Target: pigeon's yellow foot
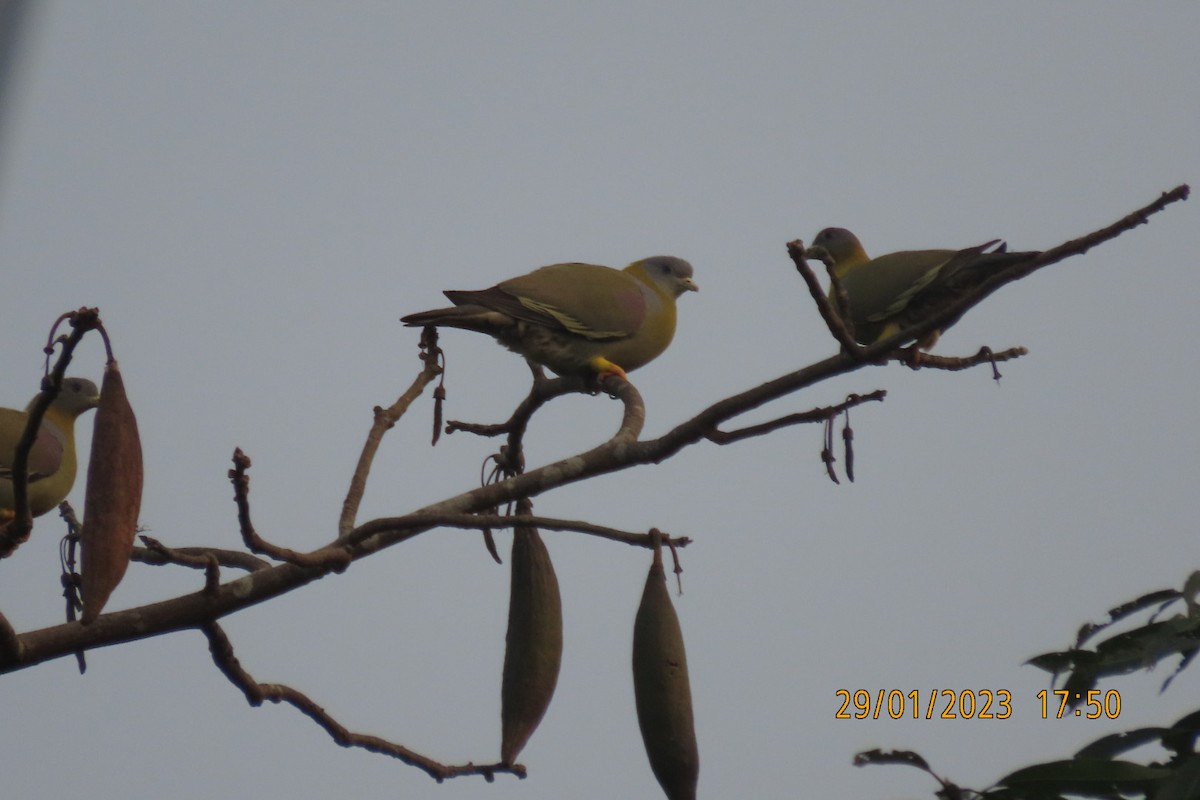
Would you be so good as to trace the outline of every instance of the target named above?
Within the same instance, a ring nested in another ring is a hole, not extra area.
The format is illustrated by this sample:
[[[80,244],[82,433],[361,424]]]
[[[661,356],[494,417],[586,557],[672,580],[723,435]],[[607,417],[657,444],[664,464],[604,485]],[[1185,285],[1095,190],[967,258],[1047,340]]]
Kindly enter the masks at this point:
[[[590,361],[590,366],[595,370],[597,381],[602,383],[607,377],[616,376],[624,380],[628,381],[627,375],[624,369],[606,358],[602,356],[597,356]]]

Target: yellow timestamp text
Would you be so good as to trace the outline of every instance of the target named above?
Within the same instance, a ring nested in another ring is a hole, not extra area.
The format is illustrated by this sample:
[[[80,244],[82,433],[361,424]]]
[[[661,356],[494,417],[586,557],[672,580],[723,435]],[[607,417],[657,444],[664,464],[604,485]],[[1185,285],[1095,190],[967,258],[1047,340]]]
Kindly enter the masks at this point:
[[[835,715],[835,719],[903,719],[1009,719],[1012,714],[1012,693],[1008,690],[952,690],[948,689],[923,691],[915,689],[909,691],[880,689],[875,691],[838,689],[834,695],[842,701]]]
[[[1072,716],[1090,719],[1108,718],[1115,719],[1119,716],[1121,709],[1121,699],[1118,690],[1089,690],[1085,692],[1074,692],[1067,690],[1056,690],[1050,691],[1043,689],[1036,694],[1040,702],[1041,718],[1048,719],[1052,714],[1054,719],[1060,719],[1066,716]]]

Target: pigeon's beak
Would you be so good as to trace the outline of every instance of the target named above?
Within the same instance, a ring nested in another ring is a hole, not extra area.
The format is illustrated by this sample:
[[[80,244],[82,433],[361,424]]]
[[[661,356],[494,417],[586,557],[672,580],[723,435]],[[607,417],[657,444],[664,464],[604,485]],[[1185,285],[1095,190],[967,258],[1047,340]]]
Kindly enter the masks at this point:
[[[826,262],[830,261],[831,258],[825,248],[820,246],[811,246],[804,249],[804,260],[816,260]]]

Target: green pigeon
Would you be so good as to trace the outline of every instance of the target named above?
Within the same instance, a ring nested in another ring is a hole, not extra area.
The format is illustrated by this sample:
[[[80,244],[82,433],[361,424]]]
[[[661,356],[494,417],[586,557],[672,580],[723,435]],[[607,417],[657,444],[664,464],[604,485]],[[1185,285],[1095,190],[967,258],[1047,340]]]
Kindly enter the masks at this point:
[[[45,412],[28,458],[28,501],[33,516],[40,516],[57,507],[69,494],[75,481],[77,466],[74,432],[75,419],[82,413],[97,406],[99,402],[99,391],[92,381],[80,378],[66,378],[58,395]],[[28,411],[37,397],[22,411],[0,407],[0,525],[5,524],[15,516],[12,467],[16,448],[28,421]]]
[[[660,355],[672,341],[676,325],[676,299],[687,291],[697,291],[692,266],[685,260],[669,256],[654,256],[634,262],[622,270],[586,263],[552,264],[480,291],[444,291],[454,307],[414,313],[400,319],[406,326],[447,326],[485,333],[497,339],[501,344],[560,375],[592,375],[600,379],[638,369]]]
[[[917,322],[932,309],[977,284],[993,270],[1036,256],[1037,252],[1008,252],[1000,239],[960,250],[941,249],[900,251],[870,259],[857,236],[844,228],[830,227],[819,232],[806,252],[808,258],[828,257],[849,302],[849,309],[838,309],[853,327],[856,340],[864,345],[886,338]],[[941,331],[934,330],[916,344],[926,351],[935,344]],[[831,289],[830,299],[836,306],[837,302]]]

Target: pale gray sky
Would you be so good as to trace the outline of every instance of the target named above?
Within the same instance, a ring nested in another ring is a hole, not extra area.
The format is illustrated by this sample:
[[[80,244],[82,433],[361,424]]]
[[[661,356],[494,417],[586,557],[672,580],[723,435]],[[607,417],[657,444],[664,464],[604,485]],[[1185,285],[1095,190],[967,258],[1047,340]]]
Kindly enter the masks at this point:
[[[328,541],[374,405],[390,403],[415,375],[417,332],[400,327],[399,315],[440,304],[442,288],[477,288],[556,260],[620,264],[661,252],[692,260],[702,292],[682,299],[676,344],[633,378],[647,401],[650,436],[717,400],[835,351],[784,248],[830,224],[853,228],[871,251],[965,246],[1002,236],[1016,249],[1048,247],[1107,224],[1200,173],[1196,4],[710,3],[706,4],[113,2],[43,2],[30,21],[0,158],[0,261],[5,281],[0,404],[21,406],[37,388],[45,330],[62,310],[97,304],[112,335],[141,428],[147,471],[142,523],[169,545],[239,545],[227,469],[235,445],[251,455],[253,516],[262,535],[295,549]],[[1200,690],[1194,668],[1159,697],[1164,671],[1114,681],[1125,701],[1118,721],[1042,721],[1035,696],[1046,676],[1022,661],[1069,644],[1079,624],[1144,591],[1181,584],[1196,563],[1200,429],[1195,420],[1200,236],[1193,199],[1112,243],[999,292],[941,340],[941,355],[1021,344],[1031,349],[995,386],[984,369],[955,375],[890,366],[845,377],[753,415],[754,421],[886,387],[888,401],[855,412],[858,483],[834,487],[823,475],[818,426],[722,448],[703,444],[662,465],[613,475],[538,498],[538,513],[692,536],[678,609],[687,639],[701,755],[701,797],[930,797],[935,782],[913,769],[851,767],[853,753],[873,747],[918,749],[944,775],[976,789],[1031,761],[1065,757],[1103,733],[1174,721]],[[649,554],[572,534],[546,533],[564,594],[565,655],[555,702],[522,756],[530,778],[458,779],[442,786],[388,758],[342,749],[291,708],[252,709],[212,665],[202,636],[191,632],[91,653],[84,678],[69,658],[0,679],[5,796],[260,797],[602,798],[660,796],[638,738],[629,673],[631,626]],[[379,734],[446,762],[496,759],[507,570],[490,562],[475,533],[435,531],[225,624],[244,666],[259,680],[294,684],[352,729]],[[470,488],[494,443],[456,434],[430,450],[428,397],[384,441],[361,517],[397,514]],[[521,360],[475,334],[446,332],[448,417],[488,422],[506,417],[527,386]],[[1006,721],[835,721],[838,689],[1010,689],[1015,713]],[[56,519],[44,518],[14,559],[0,563],[0,608],[21,631],[60,621]],[[589,447],[615,429],[620,406],[602,396],[560,400],[536,419],[526,443],[531,466]],[[191,571],[134,565],[109,604],[118,609],[200,588]],[[100,379],[103,350],[94,338],[81,347],[73,373]]]

